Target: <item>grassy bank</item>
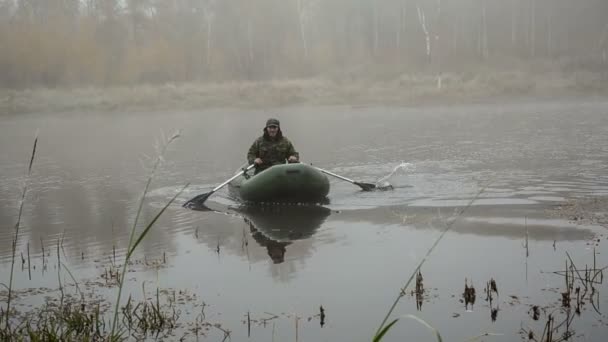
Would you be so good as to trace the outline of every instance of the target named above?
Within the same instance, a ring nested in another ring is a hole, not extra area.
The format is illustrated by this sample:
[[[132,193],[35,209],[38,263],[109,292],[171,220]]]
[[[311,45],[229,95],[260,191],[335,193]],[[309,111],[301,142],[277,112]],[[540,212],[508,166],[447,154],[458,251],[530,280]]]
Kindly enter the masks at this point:
[[[58,88],[53,89],[43,88],[17,90],[0,88],[0,113],[7,114],[38,112],[159,110],[199,110],[211,107],[231,107],[258,108],[304,104],[311,105],[417,105],[431,103],[448,104],[478,102],[489,98],[506,97],[608,95],[608,74],[584,70],[566,72],[543,66],[528,66],[525,70],[499,71],[495,69],[468,71],[442,74],[440,88],[437,75],[428,72],[416,73],[391,70],[364,70],[342,71],[309,79],[278,80],[258,82],[241,82],[165,84],[104,87]]]

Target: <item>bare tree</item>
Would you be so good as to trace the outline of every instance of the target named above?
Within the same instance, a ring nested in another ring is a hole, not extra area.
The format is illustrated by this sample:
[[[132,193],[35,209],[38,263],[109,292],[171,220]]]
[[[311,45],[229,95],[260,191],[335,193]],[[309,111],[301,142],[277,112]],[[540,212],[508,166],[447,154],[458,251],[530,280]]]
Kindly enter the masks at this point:
[[[407,0],[403,0],[398,2],[398,9],[399,17],[398,26],[396,32],[396,48],[400,50],[401,48],[402,38],[402,34],[405,30],[405,26],[407,10]]]
[[[512,48],[516,47],[517,36],[518,20],[517,21],[519,7],[518,6],[518,0],[514,0],[512,1],[511,12],[511,46]]]
[[[437,87],[442,88],[442,69],[456,69],[460,64],[476,57],[486,64],[501,56],[517,58],[524,62],[531,58],[545,57],[566,59],[607,58],[608,25],[606,21],[608,1],[600,0],[386,0],[229,0],[0,0],[0,74],[7,76],[0,79],[0,86],[25,85],[64,85],[70,82],[104,84],[140,82],[142,73],[154,71],[158,82],[191,80],[240,79],[300,76],[337,68],[356,70],[362,65],[393,63],[416,68],[426,65],[437,74]]]
[[[206,57],[206,64],[208,68],[211,64],[211,53],[213,37],[213,32],[214,22],[216,18],[216,0],[206,0],[202,8],[205,20],[207,32]]]
[[[435,28],[435,57],[437,68],[437,89],[441,90],[442,86],[442,80],[441,59],[440,35],[441,23],[441,18],[442,20],[441,13],[442,13],[441,0],[437,0],[437,16]]]
[[[373,0],[372,6],[373,24],[373,55],[376,56],[378,55],[379,41],[379,7],[378,0]]]
[[[487,60],[489,56],[488,42],[487,31],[488,31],[487,26],[486,4],[486,0],[481,0],[481,9],[480,7],[481,12],[480,21],[479,38],[478,43],[479,41],[479,53],[483,60]]]
[[[530,0],[530,51],[530,55],[532,58],[536,57],[536,0]]]
[[[297,5],[298,19],[300,32],[300,36],[304,53],[304,57],[308,60],[308,46],[306,30],[306,26],[308,15],[306,7],[306,0],[297,0]]]
[[[428,30],[426,22],[426,18],[425,14],[424,9],[420,7],[421,6],[417,4],[417,9],[418,19],[424,35],[425,41],[425,45],[426,49],[425,49],[427,60],[430,64],[431,60],[431,47],[429,30]]]

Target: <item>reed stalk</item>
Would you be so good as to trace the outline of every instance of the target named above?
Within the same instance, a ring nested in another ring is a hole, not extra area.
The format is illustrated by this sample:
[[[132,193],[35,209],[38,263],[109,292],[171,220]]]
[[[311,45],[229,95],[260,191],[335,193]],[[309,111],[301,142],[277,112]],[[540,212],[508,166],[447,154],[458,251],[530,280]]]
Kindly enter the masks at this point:
[[[40,237],[41,246],[42,254],[42,262],[43,262],[42,267],[42,271],[44,274],[44,270],[46,266],[45,259],[45,254],[44,243],[42,237]]]
[[[60,307],[63,307],[64,299],[65,296],[63,286],[61,279],[61,268],[60,249],[59,240],[57,240],[56,253],[57,251],[57,272],[59,288],[61,294],[60,301]]]
[[[20,228],[21,219],[23,211],[23,208],[28,187],[28,184],[31,174],[32,167],[35,157],[38,139],[38,134],[36,134],[33,146],[30,160],[28,170],[27,176],[24,182],[17,220],[15,227],[15,233],[12,245],[12,254],[10,276],[8,290],[7,306],[6,311],[6,315],[5,328],[8,334],[10,328],[9,321],[10,315],[10,311],[12,292],[12,288],[14,273],[14,267],[16,251]]]
[[[27,244],[27,250],[28,266],[28,273],[29,279],[31,282],[31,267],[30,258],[30,254],[29,241]]]

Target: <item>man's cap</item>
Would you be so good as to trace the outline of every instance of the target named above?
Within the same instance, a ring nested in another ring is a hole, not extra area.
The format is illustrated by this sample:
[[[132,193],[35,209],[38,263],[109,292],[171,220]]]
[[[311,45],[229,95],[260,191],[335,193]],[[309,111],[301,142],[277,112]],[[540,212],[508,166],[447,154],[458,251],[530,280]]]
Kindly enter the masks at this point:
[[[274,118],[269,118],[271,119],[268,119],[266,123],[266,127],[273,125],[280,126],[280,124],[279,120]]]

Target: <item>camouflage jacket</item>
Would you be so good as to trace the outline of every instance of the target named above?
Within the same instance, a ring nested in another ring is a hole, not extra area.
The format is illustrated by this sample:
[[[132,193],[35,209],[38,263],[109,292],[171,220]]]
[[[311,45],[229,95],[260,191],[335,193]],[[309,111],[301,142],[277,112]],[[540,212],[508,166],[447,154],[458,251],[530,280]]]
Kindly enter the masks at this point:
[[[262,158],[263,164],[257,168],[260,169],[264,169],[274,165],[285,163],[285,162],[291,155],[296,156],[299,160],[299,154],[295,149],[292,143],[285,137],[281,137],[272,140],[263,136],[262,136],[254,141],[248,152],[247,157],[249,164],[252,164],[256,158]]]

